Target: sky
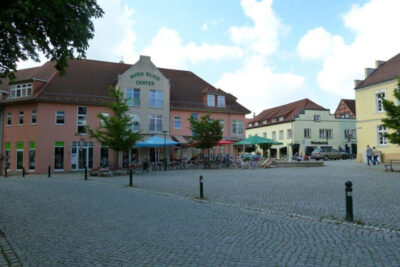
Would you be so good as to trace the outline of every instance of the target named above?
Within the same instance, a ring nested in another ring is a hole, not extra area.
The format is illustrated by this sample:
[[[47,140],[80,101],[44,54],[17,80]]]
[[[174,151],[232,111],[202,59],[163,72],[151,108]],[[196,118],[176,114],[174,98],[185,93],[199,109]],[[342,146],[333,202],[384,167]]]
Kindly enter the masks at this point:
[[[302,99],[307,98],[334,112],[341,98],[354,99],[354,79],[364,79],[364,68],[369,67],[374,68],[376,60],[388,60],[400,52],[400,34],[398,34],[398,12],[400,8],[400,0],[337,0],[333,1],[317,0],[196,0],[150,0],[146,1],[134,0],[97,0],[105,13],[103,17],[94,21],[95,29],[95,36],[91,41],[86,56],[90,59],[118,62],[122,59],[126,63],[134,64],[138,60],[140,55],[148,55],[157,67],[189,70],[216,87],[237,96],[238,102],[257,114],[265,109]],[[30,61],[18,63],[18,68],[24,68],[41,64]]]

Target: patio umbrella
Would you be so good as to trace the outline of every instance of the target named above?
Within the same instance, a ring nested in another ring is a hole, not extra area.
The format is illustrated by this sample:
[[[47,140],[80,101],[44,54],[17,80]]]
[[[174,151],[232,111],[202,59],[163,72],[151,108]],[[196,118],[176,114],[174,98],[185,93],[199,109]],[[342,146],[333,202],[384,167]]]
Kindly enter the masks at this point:
[[[176,142],[156,136],[153,136],[144,141],[137,142],[135,146],[136,147],[157,147],[170,146],[174,146],[178,144],[178,142]]]
[[[252,136],[235,143],[235,145],[255,145],[262,144],[279,145],[283,143],[279,142],[278,142],[274,140],[262,137],[256,136]]]
[[[216,144],[219,146],[232,144],[235,142],[228,140],[223,139],[221,140]]]

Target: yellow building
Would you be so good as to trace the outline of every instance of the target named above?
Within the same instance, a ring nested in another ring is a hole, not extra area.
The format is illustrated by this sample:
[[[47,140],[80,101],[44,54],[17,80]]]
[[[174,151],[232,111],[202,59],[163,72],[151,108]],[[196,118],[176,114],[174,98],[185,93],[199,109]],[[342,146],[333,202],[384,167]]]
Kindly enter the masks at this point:
[[[246,137],[256,135],[279,141],[282,145],[272,146],[270,157],[283,158],[290,158],[296,153],[306,154],[310,155],[313,150],[323,148],[346,149],[346,145],[353,140],[346,140],[346,133],[355,131],[355,119],[350,117],[342,118],[336,118],[330,111],[308,99],[303,99],[298,101],[272,108],[263,111],[252,119],[247,121],[246,130]]]
[[[360,162],[365,162],[365,156],[366,146],[376,147],[381,153],[381,160],[386,161],[389,159],[400,159],[400,151],[398,145],[390,144],[388,140],[384,135],[388,130],[382,126],[382,119],[386,117],[386,114],[382,104],[382,99],[386,99],[397,102],[393,94],[397,84],[397,76],[400,75],[400,53],[386,62],[380,61],[375,61],[375,68],[365,68],[365,80],[355,80],[355,92],[356,104],[357,122],[356,120],[358,149],[357,160]]]

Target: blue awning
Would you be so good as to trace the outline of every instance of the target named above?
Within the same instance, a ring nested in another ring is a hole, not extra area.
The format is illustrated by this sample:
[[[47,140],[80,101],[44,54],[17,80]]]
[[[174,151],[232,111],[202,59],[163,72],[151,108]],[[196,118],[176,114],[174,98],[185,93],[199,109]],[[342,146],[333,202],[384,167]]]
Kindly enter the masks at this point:
[[[153,136],[144,141],[141,141],[136,143],[135,147],[158,147],[169,146],[173,146],[178,145],[178,142],[176,142],[156,136]]]

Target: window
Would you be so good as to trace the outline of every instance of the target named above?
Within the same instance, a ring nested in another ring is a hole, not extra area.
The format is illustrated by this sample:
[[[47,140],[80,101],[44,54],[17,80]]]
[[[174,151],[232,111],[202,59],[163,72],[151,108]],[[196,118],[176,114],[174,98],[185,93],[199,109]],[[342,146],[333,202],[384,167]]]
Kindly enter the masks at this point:
[[[198,119],[198,114],[196,113],[192,113],[191,115],[194,119],[195,120],[197,121]]]
[[[282,115],[280,118],[279,116],[279,121],[283,121],[284,119],[284,117]]]
[[[292,129],[287,129],[287,137],[288,139],[292,138]]]
[[[125,97],[129,106],[140,106],[140,89],[137,89],[127,88],[125,92]]]
[[[285,131],[281,130],[279,132],[279,138],[280,140],[284,139],[284,132]]]
[[[243,133],[243,122],[240,120],[233,120],[232,123],[232,131],[233,135],[242,135]]]
[[[349,112],[348,114],[347,112],[344,116],[344,118],[350,118]]]
[[[255,121],[254,126],[258,126],[258,122],[256,122]]]
[[[333,138],[332,131],[331,129],[327,129],[326,132],[326,138],[332,139]]]
[[[225,96],[218,96],[217,99],[218,103],[218,107],[225,107]]]
[[[108,166],[109,160],[109,150],[108,146],[101,145],[100,153],[100,157],[101,163],[104,167],[107,166]]]
[[[356,138],[356,130],[352,129],[348,129],[344,130],[344,135],[346,139],[352,139]]]
[[[162,115],[152,114],[150,115],[149,116],[149,131],[154,132],[161,132],[162,130]]]
[[[102,127],[106,126],[104,124],[104,120],[102,119],[100,119],[100,123],[99,123],[101,127]],[[104,116],[106,118],[107,118],[111,115],[108,113],[101,113],[103,117]]]
[[[24,121],[24,112],[22,111],[20,112],[19,113],[19,125],[23,125]]]
[[[378,126],[377,127],[377,144],[380,145],[387,145],[388,143],[388,139],[385,135],[387,134],[387,128],[381,125],[380,125]]]
[[[330,129],[320,129],[319,132],[319,137],[322,138],[332,139],[333,138],[332,134],[332,130]]]
[[[251,127],[252,127],[252,123],[249,123],[248,126]]]
[[[270,120],[272,121],[270,122],[275,123],[276,122],[276,118],[274,118]]]
[[[65,123],[65,112],[63,111],[56,111],[56,125],[64,125]],[[78,118],[79,120],[79,115]],[[78,131],[79,133],[79,130]]]
[[[215,96],[213,95],[207,95],[207,105],[210,106],[215,106]]]
[[[181,129],[181,117],[177,116],[175,116],[174,119],[174,128],[177,129]]]
[[[315,114],[314,117],[314,121],[320,121],[320,115]]]
[[[263,137],[266,138],[267,138],[267,132],[263,132]]]
[[[385,93],[384,91],[380,91],[375,93],[376,110],[377,114],[379,112],[384,112],[383,101],[381,100],[385,99]]]
[[[141,127],[140,115],[138,114],[130,114],[131,119],[132,121],[132,125],[131,127],[132,131],[136,132],[140,131]]]
[[[29,170],[33,171],[34,169],[35,171],[35,158],[36,143],[34,142],[30,142],[29,145]]]
[[[27,83],[23,84],[19,84],[11,85],[10,88],[10,94],[9,98],[17,98],[31,96],[32,94],[32,83]]]
[[[7,126],[11,126],[12,122],[12,115],[9,111],[7,114]]]
[[[276,131],[272,131],[272,139],[275,140],[276,140]]]
[[[87,118],[87,108],[85,107],[78,107],[77,125],[78,129],[77,129],[79,134],[86,134]]]
[[[16,156],[17,160],[17,170],[22,170],[24,166],[23,165],[23,157],[24,147],[24,143],[22,142],[17,142],[17,152]]]
[[[36,110],[32,110],[31,113],[31,125],[36,125],[37,121],[37,114]]]
[[[264,125],[267,124],[267,120],[264,120],[263,123]]]
[[[5,145],[5,163],[8,170],[10,169],[11,163],[11,144],[10,142],[6,142]]]
[[[159,90],[150,90],[150,104],[149,102],[150,107],[161,108],[163,107],[163,91]]]
[[[63,170],[64,156],[64,142],[55,142],[55,156],[54,169],[57,170]]]
[[[219,122],[222,128],[222,133],[224,133],[224,120],[223,119],[219,119]]]
[[[304,131],[304,138],[311,138],[311,129],[309,128],[305,128]]]
[[[325,130],[324,129],[320,129],[319,132],[319,138],[325,138]]]

